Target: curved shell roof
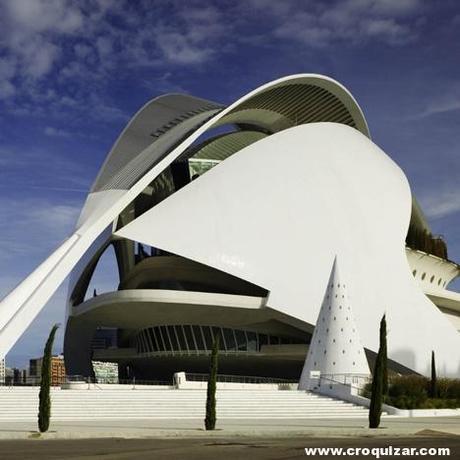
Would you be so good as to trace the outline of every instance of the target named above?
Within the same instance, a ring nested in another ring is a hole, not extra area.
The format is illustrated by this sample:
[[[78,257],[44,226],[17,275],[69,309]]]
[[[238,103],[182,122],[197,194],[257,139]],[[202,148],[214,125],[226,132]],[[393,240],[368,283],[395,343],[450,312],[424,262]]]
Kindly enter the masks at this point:
[[[369,131],[363,113],[352,95],[339,83],[327,77],[313,74],[303,74],[285,77],[266,84],[254,90],[224,110],[221,104],[187,95],[171,94],[154,99],[145,105],[130,121],[112,148],[92,188],[92,192],[114,189],[127,190],[141,177],[179,144],[193,133],[204,123],[210,121],[209,129],[226,124],[235,124],[243,130],[255,130],[268,135],[299,124],[327,121],[344,124],[355,128],[369,137]],[[244,146],[265,136],[249,136],[243,135],[237,140]],[[221,140],[213,146],[220,150],[228,142]],[[146,148],[155,146],[154,156],[151,150]],[[235,148],[235,143],[231,142],[233,146],[232,152]],[[236,141],[235,137],[227,141]]]

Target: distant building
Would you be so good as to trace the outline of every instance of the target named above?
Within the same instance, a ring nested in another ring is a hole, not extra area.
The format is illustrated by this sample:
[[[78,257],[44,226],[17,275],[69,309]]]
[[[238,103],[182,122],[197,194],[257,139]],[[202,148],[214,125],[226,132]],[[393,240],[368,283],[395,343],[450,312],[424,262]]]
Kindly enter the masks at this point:
[[[6,370],[5,364],[5,360],[4,358],[0,360],[0,385],[4,385],[5,384]]]
[[[108,362],[92,361],[93,370],[97,383],[118,383],[118,376],[119,378],[118,369],[118,364],[116,363]]]
[[[65,381],[66,371],[65,372],[64,358],[61,354],[57,356],[52,356],[51,361],[51,386],[59,386]],[[29,362],[29,383],[36,384],[36,385],[40,384],[41,378],[41,372],[43,357],[35,359],[31,359]]]
[[[13,381],[14,371],[12,368],[6,367],[5,370],[5,384],[6,386],[10,386],[13,385]]]
[[[13,381],[14,385],[17,385],[23,383],[22,380],[22,374],[21,370],[17,368],[13,368]]]

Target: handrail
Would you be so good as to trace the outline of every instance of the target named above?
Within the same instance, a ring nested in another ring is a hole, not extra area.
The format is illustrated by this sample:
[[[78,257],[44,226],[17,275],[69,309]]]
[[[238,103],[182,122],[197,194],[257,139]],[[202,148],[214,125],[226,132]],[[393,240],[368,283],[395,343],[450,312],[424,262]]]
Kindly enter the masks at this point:
[[[356,390],[357,394],[361,396],[364,390],[365,384],[359,386],[333,379],[334,375],[354,375],[360,377],[366,378],[366,383],[371,382],[371,377],[366,374],[321,374],[319,378],[319,385],[321,388],[322,381],[325,381],[326,385],[328,384],[345,386]]]
[[[97,385],[133,385],[133,389],[136,385],[143,386],[164,386],[162,385],[171,386],[173,385],[172,380],[168,381],[164,380],[139,380],[135,378],[129,379],[123,379],[112,377],[102,378],[86,377],[79,375],[67,375],[63,378],[58,378],[51,382],[51,387],[59,387],[66,384],[73,383],[83,383],[97,386],[97,388],[102,389],[103,388]],[[13,382],[15,381],[0,382],[0,386],[11,387],[15,386],[28,387],[35,387],[40,386],[40,380],[38,377],[34,377],[25,382]]]
[[[221,374],[217,374],[217,382],[236,383],[271,383],[275,384],[280,383],[298,383],[298,380],[277,378],[258,376],[232,375]],[[201,373],[186,373],[186,380],[191,381],[207,381],[209,377],[209,374]]]

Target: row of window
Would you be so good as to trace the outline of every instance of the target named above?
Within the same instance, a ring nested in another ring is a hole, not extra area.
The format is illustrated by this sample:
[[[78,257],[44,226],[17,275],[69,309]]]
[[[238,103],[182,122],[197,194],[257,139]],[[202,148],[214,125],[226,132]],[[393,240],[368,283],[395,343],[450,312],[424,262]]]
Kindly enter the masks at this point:
[[[440,277],[437,281],[437,285],[440,286],[445,287],[447,283],[447,281],[443,281]],[[422,281],[424,281],[427,275],[426,272],[423,272],[420,278],[421,278]],[[430,278],[430,283],[436,282],[435,281],[435,275],[432,275]],[[412,273],[415,278],[417,274],[417,270],[415,268]]]
[[[240,352],[259,352],[262,345],[277,345],[282,344],[307,343],[298,339],[264,334],[248,331],[212,326],[188,325],[175,325],[173,326],[161,326],[148,328],[139,332],[136,338],[136,346],[138,353],[165,352],[180,352],[211,351],[214,341],[219,336],[219,347],[221,351]]]

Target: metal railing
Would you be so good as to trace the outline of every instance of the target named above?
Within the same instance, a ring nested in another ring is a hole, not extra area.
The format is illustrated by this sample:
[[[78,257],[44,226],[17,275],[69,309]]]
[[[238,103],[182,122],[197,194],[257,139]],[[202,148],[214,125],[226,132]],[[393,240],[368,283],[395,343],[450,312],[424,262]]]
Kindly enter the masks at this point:
[[[256,384],[260,383],[265,384],[291,384],[298,383],[298,380],[285,379],[268,377],[256,376],[233,375],[217,374],[217,382],[230,383],[251,383]],[[207,382],[210,374],[198,373],[186,373],[186,380],[189,381]]]
[[[324,387],[329,387],[328,390],[331,390],[335,387],[346,387],[350,389],[355,395],[367,397],[365,393],[366,384],[371,381],[371,377],[366,374],[322,374],[319,378],[319,388]]]
[[[173,386],[173,380],[148,380],[132,378],[130,379],[122,379],[115,377],[86,377],[79,375],[68,375],[63,378],[52,380],[51,386],[58,387],[64,385],[74,383],[82,383],[90,385],[121,385],[144,386]],[[11,387],[15,386],[28,387],[35,387],[40,385],[40,379],[34,377],[27,381],[7,381],[4,383],[0,382],[0,386]]]
[[[329,380],[333,382],[360,388],[364,386],[371,381],[370,375],[366,374],[342,373],[336,374],[321,374],[319,379]]]

